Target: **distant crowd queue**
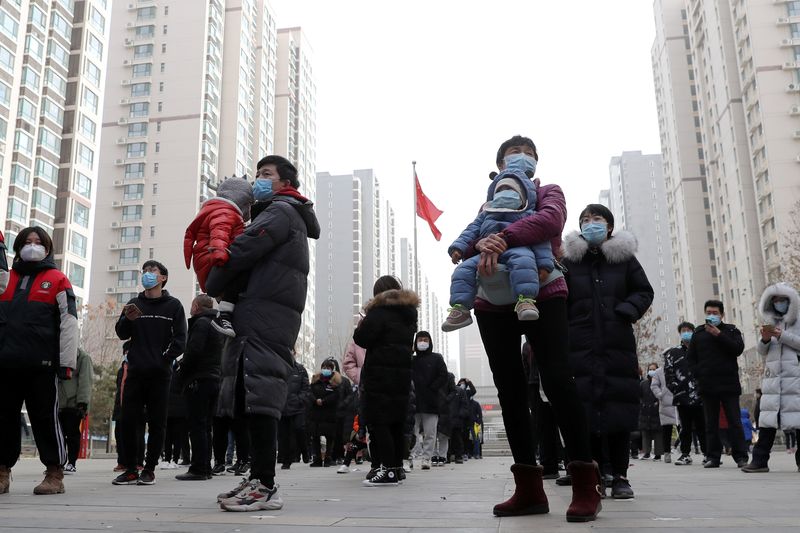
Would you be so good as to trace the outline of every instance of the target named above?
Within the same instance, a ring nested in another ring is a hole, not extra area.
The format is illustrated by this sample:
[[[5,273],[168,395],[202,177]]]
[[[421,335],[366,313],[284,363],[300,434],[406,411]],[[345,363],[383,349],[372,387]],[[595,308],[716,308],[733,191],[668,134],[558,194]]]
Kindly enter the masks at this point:
[[[368,487],[398,487],[409,472],[482,457],[483,420],[474,385],[466,377],[457,381],[417,323],[418,296],[389,274],[378,278],[341,362],[327,357],[310,379],[294,350],[306,297],[309,262],[308,239],[321,236],[312,202],[302,195],[296,168],[283,157],[272,155],[259,160],[254,183],[235,177],[220,182],[216,198],[205,202],[183,236],[186,267],[193,267],[203,293],[193,299],[187,325],[183,304],[167,292],[168,269],[153,259],[142,265],[142,291],[124,306],[114,331],[124,343],[114,408],[118,461],[113,485],[154,485],[157,471],[187,466],[177,481],[203,481],[230,471],[244,478],[216,499],[224,511],[274,511],[284,505],[275,480],[277,463],[285,471],[300,460],[312,467],[338,466],[336,473],[349,474],[353,463],[371,463],[363,484]],[[723,301],[705,302],[703,324],[679,323],[680,343],[641,371],[633,326],[651,306],[654,292],[636,256],[637,241],[629,231],[614,231],[614,216],[606,206],[591,203],[577,216],[578,229],[562,237],[567,220],[565,196],[557,184],[542,185],[534,176],[540,155],[531,139],[517,135],[500,144],[486,199],[477,216],[447,251],[454,265],[449,313],[441,329],[452,332],[476,321],[491,369],[513,458],[514,494],[492,508],[496,517],[549,513],[543,480],[550,479],[573,490],[565,518],[571,522],[595,521],[609,490],[612,500],[635,497],[627,472],[632,456],[672,462],[673,426],[679,425],[676,465],[692,465],[692,448],[702,452],[704,468],[719,468],[724,451],[743,472],[765,472],[778,430],[785,431],[788,450],[797,450],[793,432],[800,426],[800,296],[790,285],[779,283],[766,289],[758,308],[763,319],[757,351],[765,358],[764,378],[754,409],[755,429],[741,405],[737,358],[745,348],[740,330],[725,321]],[[46,476],[35,494],[64,493],[63,474],[76,472],[81,422],[90,408],[92,359],[80,348],[76,304],[68,278],[56,268],[51,237],[40,227],[20,230],[13,243],[14,258],[9,271],[3,242],[0,254],[0,428],[17,427],[24,401]],[[20,431],[3,431],[0,437],[0,494],[10,491],[12,468],[20,456]]]

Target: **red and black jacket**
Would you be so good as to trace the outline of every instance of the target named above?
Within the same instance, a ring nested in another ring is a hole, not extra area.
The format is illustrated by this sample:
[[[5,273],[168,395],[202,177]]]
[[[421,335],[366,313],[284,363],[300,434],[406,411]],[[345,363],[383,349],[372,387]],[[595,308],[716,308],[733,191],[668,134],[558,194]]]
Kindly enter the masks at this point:
[[[68,278],[56,268],[51,254],[43,260],[35,262],[26,262],[16,258],[12,266],[8,286],[0,297],[0,368],[7,369],[46,369],[55,372],[60,366],[75,369],[79,337],[75,296]]]

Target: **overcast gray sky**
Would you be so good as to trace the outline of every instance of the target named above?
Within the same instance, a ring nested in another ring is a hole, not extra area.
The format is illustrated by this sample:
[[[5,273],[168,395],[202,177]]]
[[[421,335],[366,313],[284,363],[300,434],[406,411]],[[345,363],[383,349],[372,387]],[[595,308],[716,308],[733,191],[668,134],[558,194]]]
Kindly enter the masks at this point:
[[[530,136],[541,154],[537,175],[545,183],[559,183],[566,192],[570,219],[565,231],[576,229],[578,213],[585,204],[597,201],[598,190],[608,187],[608,160],[625,150],[660,151],[650,55],[655,30],[650,0],[492,0],[410,0],[395,2],[372,0],[271,0],[279,27],[302,26],[313,49],[317,97],[317,170],[335,173],[373,167],[399,218],[399,235],[411,237],[412,213],[412,160],[417,160],[417,169],[424,191],[444,213],[437,223],[444,236],[437,244],[422,220],[419,226],[420,261],[446,304],[452,267],[446,254],[447,247],[469,223],[484,200],[498,144],[516,133]]]

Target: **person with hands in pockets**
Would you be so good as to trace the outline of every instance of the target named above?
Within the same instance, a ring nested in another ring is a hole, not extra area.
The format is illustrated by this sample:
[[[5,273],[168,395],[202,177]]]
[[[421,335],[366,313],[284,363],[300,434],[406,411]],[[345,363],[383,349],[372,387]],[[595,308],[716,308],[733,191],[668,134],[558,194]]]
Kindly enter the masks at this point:
[[[0,429],[0,494],[10,492],[11,470],[21,454],[20,414],[24,401],[29,416],[41,462],[46,466],[45,478],[34,490],[34,494],[56,494],[65,492],[63,481],[63,467],[67,460],[62,430],[58,418],[58,378],[69,380],[76,365],[79,337],[75,296],[68,278],[56,268],[51,237],[41,227],[28,227],[18,233],[13,244],[14,257],[6,289],[0,296]]]
[[[168,269],[158,261],[150,260],[143,263],[141,282],[144,290],[126,304],[115,326],[117,336],[122,340],[130,340],[127,376],[121,400],[122,436],[124,441],[122,463],[126,470],[111,482],[116,485],[153,485],[155,481],[154,470],[158,463],[164,444],[169,394],[174,360],[184,352],[187,334],[187,322],[182,304],[164,289],[168,279]],[[148,429],[147,449],[144,468],[140,475],[136,469],[137,429],[146,408]]]

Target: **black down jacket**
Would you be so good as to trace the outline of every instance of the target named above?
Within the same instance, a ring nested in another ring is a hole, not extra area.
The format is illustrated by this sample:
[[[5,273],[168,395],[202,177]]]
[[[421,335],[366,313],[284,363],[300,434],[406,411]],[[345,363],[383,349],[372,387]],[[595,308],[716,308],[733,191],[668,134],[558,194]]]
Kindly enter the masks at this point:
[[[645,378],[640,381],[641,399],[641,403],[638,422],[638,428],[642,431],[659,431],[661,427],[659,412],[659,405],[658,400],[651,389],[651,379]],[[656,438],[660,438],[659,434]]]
[[[564,243],[564,265],[568,270],[565,275],[568,286],[569,357],[579,395],[585,407],[592,432],[605,433],[636,430],[640,396],[637,351],[632,324],[641,318],[653,301],[653,290],[642,267],[634,256],[637,246],[635,237],[629,232],[619,231],[597,248],[590,248],[587,242],[576,232],[567,236]]]
[[[210,309],[201,312],[189,318],[188,323],[189,327],[186,346],[178,375],[181,381],[181,388],[184,389],[195,380],[202,379],[219,379],[221,358],[225,337],[212,327],[212,321],[217,314],[217,310]]]
[[[741,395],[737,357],[743,353],[744,344],[741,332],[731,324],[722,323],[717,327],[721,332],[719,336],[715,336],[708,332],[705,325],[697,327],[689,344],[687,359],[696,379],[700,394],[717,396],[724,395]]]
[[[335,371],[330,378],[323,378],[320,373],[314,374],[311,381],[311,389],[312,399],[310,407],[310,420],[313,422],[333,424],[336,420],[338,404],[341,396],[340,388],[342,384],[342,375]],[[321,402],[319,405],[317,399]]]
[[[452,433],[453,424],[452,413],[451,414],[453,404],[456,400],[456,391],[455,378],[453,374],[448,372],[448,378],[444,390],[444,398],[440,407],[437,428],[437,432],[449,437]]]
[[[368,424],[383,424],[400,423],[406,419],[409,391],[412,379],[411,371],[412,346],[417,326],[417,307],[420,301],[414,292],[406,290],[391,290],[379,294],[366,305],[366,314],[354,332],[353,341],[366,349],[365,361],[361,371],[362,408]]]
[[[304,366],[297,361],[294,361],[289,373],[287,384],[288,389],[286,403],[282,413],[285,416],[292,416],[305,413],[311,401],[311,394],[308,374]]]
[[[442,355],[434,352],[431,347],[422,352],[416,349],[416,337],[415,340],[415,354],[412,364],[412,369],[416,398],[416,413],[437,414],[443,401],[447,378],[447,367]],[[420,330],[415,337],[423,336],[430,338],[429,333]]]
[[[292,367],[292,350],[298,335],[306,299],[309,268],[309,249],[307,238],[319,238],[320,229],[311,203],[292,190],[290,197],[279,192],[255,218],[250,226],[230,244],[230,259],[225,265],[212,268],[206,284],[209,295],[220,296],[229,283],[239,276],[250,276],[246,288],[240,295],[232,320],[238,337],[228,342],[224,351],[222,365],[222,380],[217,412],[221,416],[232,416],[234,412],[234,394],[237,376],[242,375],[245,393],[244,412],[280,418],[287,399],[287,379]]]

